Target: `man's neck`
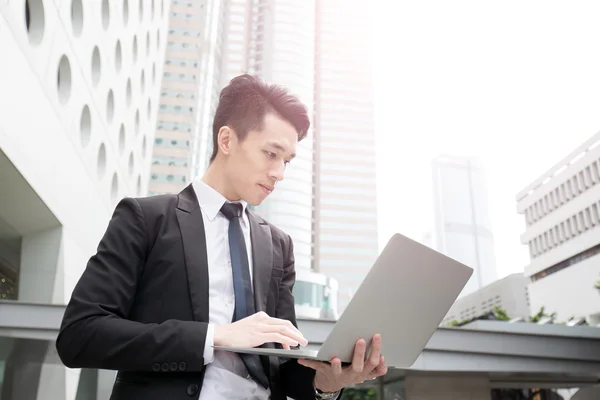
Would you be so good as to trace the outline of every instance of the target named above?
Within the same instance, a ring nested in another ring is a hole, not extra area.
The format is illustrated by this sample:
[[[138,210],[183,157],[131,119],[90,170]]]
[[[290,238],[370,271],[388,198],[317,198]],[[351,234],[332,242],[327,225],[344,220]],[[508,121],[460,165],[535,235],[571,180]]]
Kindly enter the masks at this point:
[[[238,201],[240,200],[239,196],[236,196],[231,188],[224,172],[224,169],[219,160],[214,160],[209,166],[206,171],[201,180],[208,185],[225,197],[228,201]]]

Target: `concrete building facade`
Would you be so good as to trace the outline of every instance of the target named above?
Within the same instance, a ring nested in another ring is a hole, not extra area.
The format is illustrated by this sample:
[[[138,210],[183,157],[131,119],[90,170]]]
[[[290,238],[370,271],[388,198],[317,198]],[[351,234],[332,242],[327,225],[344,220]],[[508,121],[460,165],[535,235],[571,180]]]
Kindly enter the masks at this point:
[[[565,320],[572,317],[587,317],[590,324],[600,324],[600,292],[594,287],[600,276],[600,132],[574,150],[558,163],[517,194],[517,211],[524,216],[526,229],[521,236],[521,243],[529,248],[530,262],[525,268],[525,276],[530,279],[529,294],[532,311],[544,306],[548,313],[556,312],[558,320]]]
[[[0,2],[0,48],[3,52],[0,67],[0,200],[0,298],[18,303],[64,304],[69,300],[72,290],[105,229],[115,205],[122,197],[143,195],[147,191],[159,89],[165,45],[167,16],[170,4],[167,0],[142,1],[136,0],[68,1],[24,0]],[[3,336],[0,340],[0,365],[3,399],[47,399],[50,392],[55,399],[75,399],[81,374],[79,370],[69,370],[54,362],[56,354],[52,343],[22,343]]]
[[[452,306],[442,322],[442,325],[447,325],[455,321],[459,322],[472,319],[488,313],[498,307],[506,311],[507,315],[511,318],[522,318],[526,319],[530,314],[527,286],[528,281],[522,273],[518,273],[509,275],[490,284],[476,291],[458,299]]]
[[[474,158],[450,156],[443,155],[434,159],[432,164],[433,180],[434,224],[433,244],[435,249],[473,268],[474,272],[471,278],[461,293],[462,296],[472,293],[497,279],[494,243],[491,222],[489,215],[487,191],[485,173],[481,162]]]

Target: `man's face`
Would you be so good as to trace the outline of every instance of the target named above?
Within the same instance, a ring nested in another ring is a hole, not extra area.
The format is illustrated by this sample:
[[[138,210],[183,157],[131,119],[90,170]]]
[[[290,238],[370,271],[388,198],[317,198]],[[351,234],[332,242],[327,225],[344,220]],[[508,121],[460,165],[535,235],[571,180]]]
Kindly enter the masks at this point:
[[[227,165],[228,178],[232,185],[232,191],[241,199],[255,206],[261,204],[274,189],[277,182],[283,180],[286,166],[294,157],[296,153],[297,139],[298,135],[292,124],[269,112],[265,117],[262,131],[249,131],[245,139],[241,143],[233,134]]]

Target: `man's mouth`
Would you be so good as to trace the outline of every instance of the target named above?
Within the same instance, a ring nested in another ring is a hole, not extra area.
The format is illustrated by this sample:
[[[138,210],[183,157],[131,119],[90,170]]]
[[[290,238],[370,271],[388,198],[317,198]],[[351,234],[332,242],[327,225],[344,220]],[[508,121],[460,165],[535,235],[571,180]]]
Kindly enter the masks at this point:
[[[265,185],[259,184],[263,190],[266,194],[270,194],[274,189],[274,187],[272,186]]]

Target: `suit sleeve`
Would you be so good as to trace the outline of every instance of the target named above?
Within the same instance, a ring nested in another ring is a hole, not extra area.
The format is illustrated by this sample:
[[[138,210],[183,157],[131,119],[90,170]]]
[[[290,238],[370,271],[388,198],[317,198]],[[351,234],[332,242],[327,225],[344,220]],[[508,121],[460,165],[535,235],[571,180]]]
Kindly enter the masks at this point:
[[[188,321],[169,320],[159,324],[148,324],[127,320],[128,314],[136,296],[136,290],[150,246],[146,224],[141,207],[135,199],[126,198],[119,203],[98,246],[96,254],[91,257],[73,292],[65,312],[56,344],[57,351],[63,363],[69,368],[88,368],[142,371],[159,371],[161,365],[177,363],[179,369],[190,371],[200,371],[204,364],[203,355],[207,331],[207,323]]]
[[[314,380],[315,372],[313,369],[305,367],[297,363],[296,359],[290,359],[281,364],[280,371],[281,384],[287,396],[297,400],[315,399],[314,388]],[[289,320],[297,327],[297,323],[295,313],[294,299],[292,291],[295,281],[295,264],[292,239],[288,235],[287,240],[287,254],[284,258],[284,273],[280,287],[279,298],[276,317]]]

